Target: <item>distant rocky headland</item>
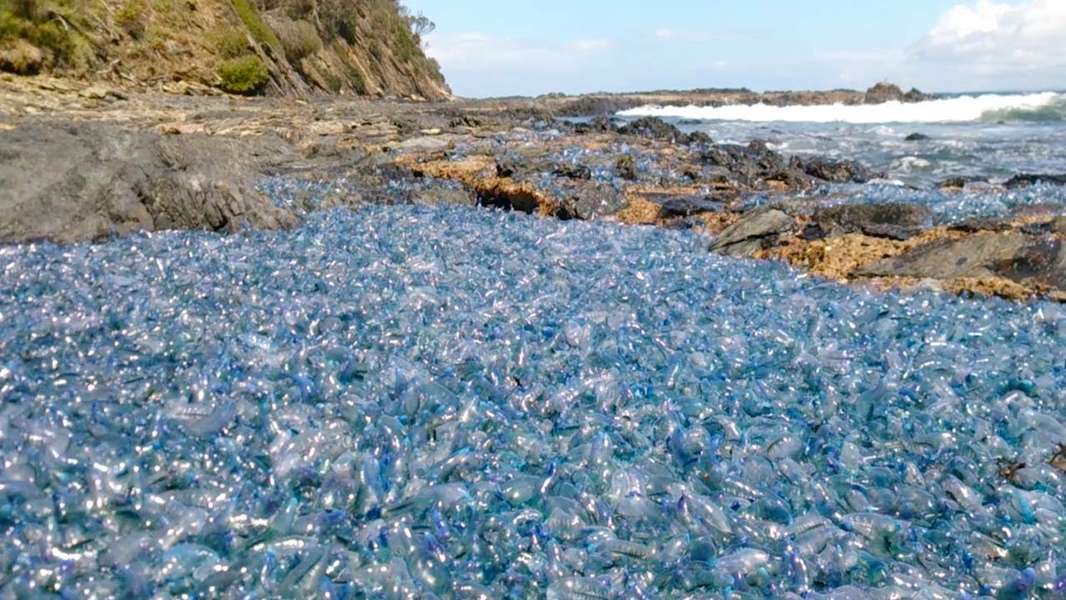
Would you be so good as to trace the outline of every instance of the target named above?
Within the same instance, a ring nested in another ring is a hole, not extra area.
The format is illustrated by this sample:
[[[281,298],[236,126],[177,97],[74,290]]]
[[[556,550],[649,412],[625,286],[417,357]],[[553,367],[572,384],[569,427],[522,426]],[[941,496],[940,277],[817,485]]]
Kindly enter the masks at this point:
[[[565,116],[582,116],[611,114],[648,104],[714,106],[764,104],[774,106],[841,104],[845,105],[878,104],[889,102],[919,102],[935,98],[914,88],[905,92],[900,87],[890,83],[879,83],[864,92],[844,89],[821,91],[776,91],[756,92],[746,89],[712,89],[681,91],[661,91],[613,94],[591,94],[575,97],[562,95],[544,96],[536,99],[537,104],[552,108],[557,114]]]

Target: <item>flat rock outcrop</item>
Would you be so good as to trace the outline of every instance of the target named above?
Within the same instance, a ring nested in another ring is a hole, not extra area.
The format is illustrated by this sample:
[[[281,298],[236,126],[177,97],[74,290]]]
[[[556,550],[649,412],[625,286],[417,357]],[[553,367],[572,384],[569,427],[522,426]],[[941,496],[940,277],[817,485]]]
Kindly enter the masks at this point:
[[[905,240],[917,234],[928,221],[932,211],[920,205],[901,203],[880,203],[878,204],[850,204],[831,207],[817,210],[812,218],[816,236],[823,237],[848,233],[860,233],[875,237],[883,237],[899,240]],[[809,228],[807,235],[813,237]]]
[[[1001,277],[1021,284],[1066,290],[1066,247],[1061,240],[1028,235],[1016,231],[1002,232],[983,232],[958,240],[946,240],[919,247],[901,256],[877,262],[858,271],[857,275],[926,278],[948,280],[966,278],[986,278]]]
[[[720,253],[732,256],[753,256],[756,252],[772,245],[778,236],[791,230],[795,224],[794,219],[782,211],[771,209],[754,213],[723,230],[711,245],[711,249]]]
[[[0,241],[13,242],[48,240],[59,242],[89,241],[120,233],[174,229],[200,229],[231,232],[245,228],[276,228],[292,226],[298,221],[292,213],[277,207],[255,188],[259,173],[256,153],[284,153],[284,145],[271,143],[270,138],[243,141],[209,136],[168,136],[107,125],[82,123],[63,126],[47,124],[27,125],[0,132]]]

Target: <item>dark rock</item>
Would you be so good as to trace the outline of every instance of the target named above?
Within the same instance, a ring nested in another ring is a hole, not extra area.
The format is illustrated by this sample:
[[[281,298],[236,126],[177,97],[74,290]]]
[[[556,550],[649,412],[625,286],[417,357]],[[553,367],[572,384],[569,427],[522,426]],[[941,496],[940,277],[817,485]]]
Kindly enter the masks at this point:
[[[632,181],[637,179],[638,175],[633,157],[629,155],[624,155],[619,157],[615,165],[618,176],[624,179]]]
[[[709,149],[701,155],[701,161],[709,165],[722,168],[730,175],[748,185],[752,185],[769,180],[781,180],[793,185],[802,185],[807,178],[806,174],[790,165],[781,155],[769,149],[764,142],[754,141],[747,146],[728,144],[722,144]]]
[[[711,146],[714,144],[714,140],[707,133],[700,131],[694,131],[696,132],[689,133],[687,137],[687,144],[694,145]]]
[[[511,157],[506,157],[498,156],[496,159],[496,170],[499,177],[509,178],[517,174],[520,170],[520,166],[517,160]]]
[[[408,200],[413,204],[423,206],[445,206],[450,205],[475,207],[477,203],[476,195],[467,189],[461,188],[438,187],[412,191]]]
[[[627,202],[623,195],[615,191],[613,187],[603,183],[581,181],[578,185],[564,200],[558,214],[559,218],[570,219],[589,220],[617,213],[625,207]]]
[[[860,233],[871,236],[902,240],[908,239],[918,233],[929,218],[931,213],[928,208],[914,204],[902,203],[881,203],[873,204],[841,205],[816,211],[812,220],[819,228],[828,234],[835,235],[847,233]]]
[[[679,143],[687,143],[688,137],[676,127],[656,117],[643,117],[617,128],[618,133],[625,135],[630,135]]]
[[[663,217],[689,217],[700,214],[711,212],[721,212],[724,208],[724,204],[718,201],[706,198],[694,197],[689,198],[678,198],[672,199],[662,204],[661,213]]]
[[[922,92],[916,88],[911,88],[903,97],[903,102],[913,103],[927,101],[933,99],[933,96],[931,96]]]
[[[585,135],[590,134],[599,134],[608,133],[613,131],[613,127],[610,119],[603,116],[598,116],[588,121],[575,124],[573,128],[576,133]]]
[[[1060,290],[1066,290],[1066,247],[1060,239],[1033,238],[1015,255],[1006,260],[995,263],[992,267],[997,274],[1015,281],[1044,286]]]
[[[927,141],[933,139],[929,136],[924,134],[918,133],[912,133],[904,138],[904,141],[910,142]]]
[[[937,186],[943,190],[960,190],[965,188],[968,184],[975,183],[987,183],[986,179],[978,177],[963,177],[952,177],[944,180]]]
[[[949,226],[950,230],[970,233],[974,233],[982,231],[1001,232],[1010,230],[1013,228],[1010,222],[1002,219],[994,218],[971,218],[955,223]]]
[[[287,146],[272,143],[266,136],[238,140],[219,137],[190,135],[166,136],[102,124],[86,123],[62,126],[43,124],[26,125],[0,134],[0,148],[5,149],[0,164],[0,240],[12,242],[46,239],[61,242],[91,241],[111,235],[143,230],[190,229],[233,231],[247,227],[274,228],[293,226],[297,220],[291,212],[278,208],[255,188],[265,162],[280,162]]]
[[[577,117],[612,115],[622,110],[630,109],[645,103],[640,99],[635,98],[584,96],[573,100],[560,107],[557,112],[562,116]]]
[[[861,164],[855,161],[834,161],[822,159],[817,157],[805,159],[795,157],[790,161],[790,166],[803,172],[812,177],[825,181],[839,183],[864,183],[877,177],[871,171]]]
[[[660,215],[667,218],[672,217],[688,217],[699,214],[711,212],[721,212],[725,207],[724,203],[711,197],[703,196],[682,196],[666,194],[645,194],[645,199],[660,205]]]
[[[904,93],[901,88],[895,85],[887,83],[878,83],[866,91],[864,101],[867,104],[880,104],[893,101],[902,102],[918,102],[930,99],[930,97],[916,89],[912,89],[908,92]]]
[[[1066,185],[1066,174],[1020,174],[1013,177],[1004,184],[1008,189],[1024,187],[1037,184]]]
[[[592,175],[591,169],[587,166],[574,163],[569,163],[557,166],[553,172],[556,176],[565,177],[572,179],[587,180],[591,179]]]
[[[1051,220],[1037,223],[1028,224],[1022,227],[1022,231],[1029,234],[1036,235],[1054,234],[1059,235],[1066,235],[1066,216],[1058,216]]]
[[[996,266],[1008,264],[1021,254],[1032,238],[1018,232],[995,233],[983,232],[958,240],[944,240],[920,246],[898,257],[883,260],[861,269],[858,274],[868,276],[894,276],[943,279],[966,277],[987,277],[997,275]]]
[[[773,244],[779,235],[790,231],[795,225],[793,218],[779,210],[771,209],[750,214],[721,232],[711,245],[711,250],[731,256],[751,256],[756,252]]]
[[[482,120],[470,115],[462,115],[451,120],[447,125],[451,128],[459,128],[461,127],[476,128],[483,126]]]

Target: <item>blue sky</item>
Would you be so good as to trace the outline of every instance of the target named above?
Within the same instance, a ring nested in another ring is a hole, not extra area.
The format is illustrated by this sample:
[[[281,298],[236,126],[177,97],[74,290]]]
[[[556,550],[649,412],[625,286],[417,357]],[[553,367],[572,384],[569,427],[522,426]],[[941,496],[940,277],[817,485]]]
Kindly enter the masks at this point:
[[[933,91],[1066,88],[1066,0],[659,0],[492,0],[405,0],[412,11],[421,11],[437,24],[437,31],[427,38],[429,53],[439,59],[456,94],[468,96],[716,87],[749,87],[755,89],[816,89],[840,87],[864,88],[884,79]]]

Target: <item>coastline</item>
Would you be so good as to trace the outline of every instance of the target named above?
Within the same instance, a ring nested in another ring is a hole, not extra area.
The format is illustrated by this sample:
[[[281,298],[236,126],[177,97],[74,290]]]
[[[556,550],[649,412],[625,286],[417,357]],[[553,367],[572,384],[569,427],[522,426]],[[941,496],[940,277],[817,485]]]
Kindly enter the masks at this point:
[[[904,206],[828,209],[818,204],[816,191],[824,184],[871,181],[879,176],[851,160],[789,159],[762,145],[720,145],[706,135],[684,133],[654,118],[623,125],[601,118],[575,124],[557,118],[570,116],[599,117],[630,104],[682,100],[688,103],[780,102],[859,103],[877,98],[873,92],[773,92],[759,95],[737,90],[421,102],[340,98],[247,98],[136,91],[47,77],[22,78],[4,75],[0,77],[0,138],[3,144],[0,238],[7,242],[37,241],[84,242],[137,231],[189,228],[233,232],[248,228],[294,228],[308,210],[379,203],[450,203],[518,210],[555,218],[616,221],[628,224],[691,228],[708,235],[708,245],[720,253],[781,261],[833,280],[885,287],[922,285],[957,293],[1066,300],[1066,224],[1055,214],[1036,210],[996,220],[935,227],[922,209]],[[343,182],[280,207],[262,191],[262,180],[292,178],[317,191],[323,182]],[[1009,186],[1023,186],[1054,178],[1020,174]],[[745,203],[754,193],[769,199],[756,208]],[[952,267],[961,255],[975,260]]]

